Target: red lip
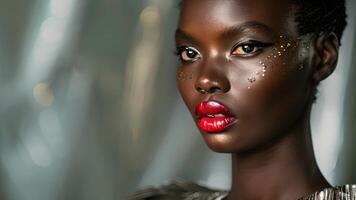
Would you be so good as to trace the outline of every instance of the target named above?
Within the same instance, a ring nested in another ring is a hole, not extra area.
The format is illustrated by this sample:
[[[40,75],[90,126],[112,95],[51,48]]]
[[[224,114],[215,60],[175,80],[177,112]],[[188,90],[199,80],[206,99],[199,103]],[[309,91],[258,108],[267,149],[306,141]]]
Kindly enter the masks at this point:
[[[217,133],[222,132],[232,125],[235,121],[236,123],[236,118],[231,114],[228,108],[218,102],[214,101],[204,101],[197,105],[195,112],[196,115],[199,119],[198,125],[201,130],[208,133]]]

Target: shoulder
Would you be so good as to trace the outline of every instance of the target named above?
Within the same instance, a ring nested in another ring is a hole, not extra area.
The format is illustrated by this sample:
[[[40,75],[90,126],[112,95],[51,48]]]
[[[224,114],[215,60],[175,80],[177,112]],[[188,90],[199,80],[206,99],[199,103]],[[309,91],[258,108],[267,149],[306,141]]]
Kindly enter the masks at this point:
[[[346,200],[356,199],[356,184],[349,184],[342,186],[338,186],[334,187],[326,188],[323,190],[310,195],[302,198],[300,200]]]
[[[163,185],[159,187],[153,187],[138,191],[129,196],[127,200],[186,200],[220,200],[227,196],[227,191],[219,191],[208,188],[203,186],[196,183],[185,181],[179,180],[175,180],[168,184]]]

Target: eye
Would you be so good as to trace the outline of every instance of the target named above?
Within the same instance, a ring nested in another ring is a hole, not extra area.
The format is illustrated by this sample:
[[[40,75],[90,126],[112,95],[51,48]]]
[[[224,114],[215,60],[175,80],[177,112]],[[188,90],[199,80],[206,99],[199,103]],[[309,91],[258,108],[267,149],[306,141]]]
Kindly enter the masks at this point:
[[[178,47],[177,50],[176,54],[180,57],[181,61],[186,62],[193,62],[200,58],[201,57],[199,52],[194,48],[190,47]]]
[[[258,50],[258,48],[257,47],[250,44],[245,44],[241,46],[240,46],[235,49],[233,53],[239,55],[243,55],[252,53]]]
[[[265,47],[271,46],[274,44],[272,43],[264,43],[256,41],[248,41],[250,42],[240,44],[236,46],[233,50],[232,54],[235,55],[244,57],[253,56],[257,52]]]

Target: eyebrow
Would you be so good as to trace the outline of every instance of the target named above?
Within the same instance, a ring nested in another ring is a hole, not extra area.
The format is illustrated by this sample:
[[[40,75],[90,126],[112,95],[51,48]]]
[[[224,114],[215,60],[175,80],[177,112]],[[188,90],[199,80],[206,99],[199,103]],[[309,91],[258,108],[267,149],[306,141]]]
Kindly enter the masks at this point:
[[[195,41],[195,38],[193,36],[186,32],[178,28],[175,33],[175,37],[177,38],[184,39],[190,41]]]
[[[268,26],[264,24],[257,21],[249,21],[245,22],[236,26],[229,27],[222,31],[221,36],[222,38],[227,37],[233,36],[241,33],[248,30],[253,29],[258,29],[264,31],[262,32],[267,32],[267,33],[272,31],[272,29]]]
[[[257,21],[248,21],[241,24],[235,26],[229,27],[223,30],[219,37],[223,38],[228,37],[230,37],[238,34],[250,29],[259,29],[265,32],[271,32],[272,30],[270,27],[264,24]],[[186,32],[178,28],[175,33],[175,37],[191,41],[195,41],[195,39],[193,36]]]

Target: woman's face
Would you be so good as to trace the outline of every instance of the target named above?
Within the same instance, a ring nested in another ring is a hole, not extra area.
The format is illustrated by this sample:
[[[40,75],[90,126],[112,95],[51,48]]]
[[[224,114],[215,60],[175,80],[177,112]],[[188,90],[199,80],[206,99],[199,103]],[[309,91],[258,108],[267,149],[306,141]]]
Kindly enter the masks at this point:
[[[219,152],[241,152],[253,150],[287,134],[300,122],[308,118],[309,106],[312,101],[314,93],[314,87],[311,81],[311,62],[310,55],[313,50],[307,42],[310,38],[298,36],[294,20],[292,4],[287,0],[183,0],[180,18],[176,36],[177,53],[180,57],[181,63],[177,70],[177,84],[182,97],[207,144],[213,150]]]

